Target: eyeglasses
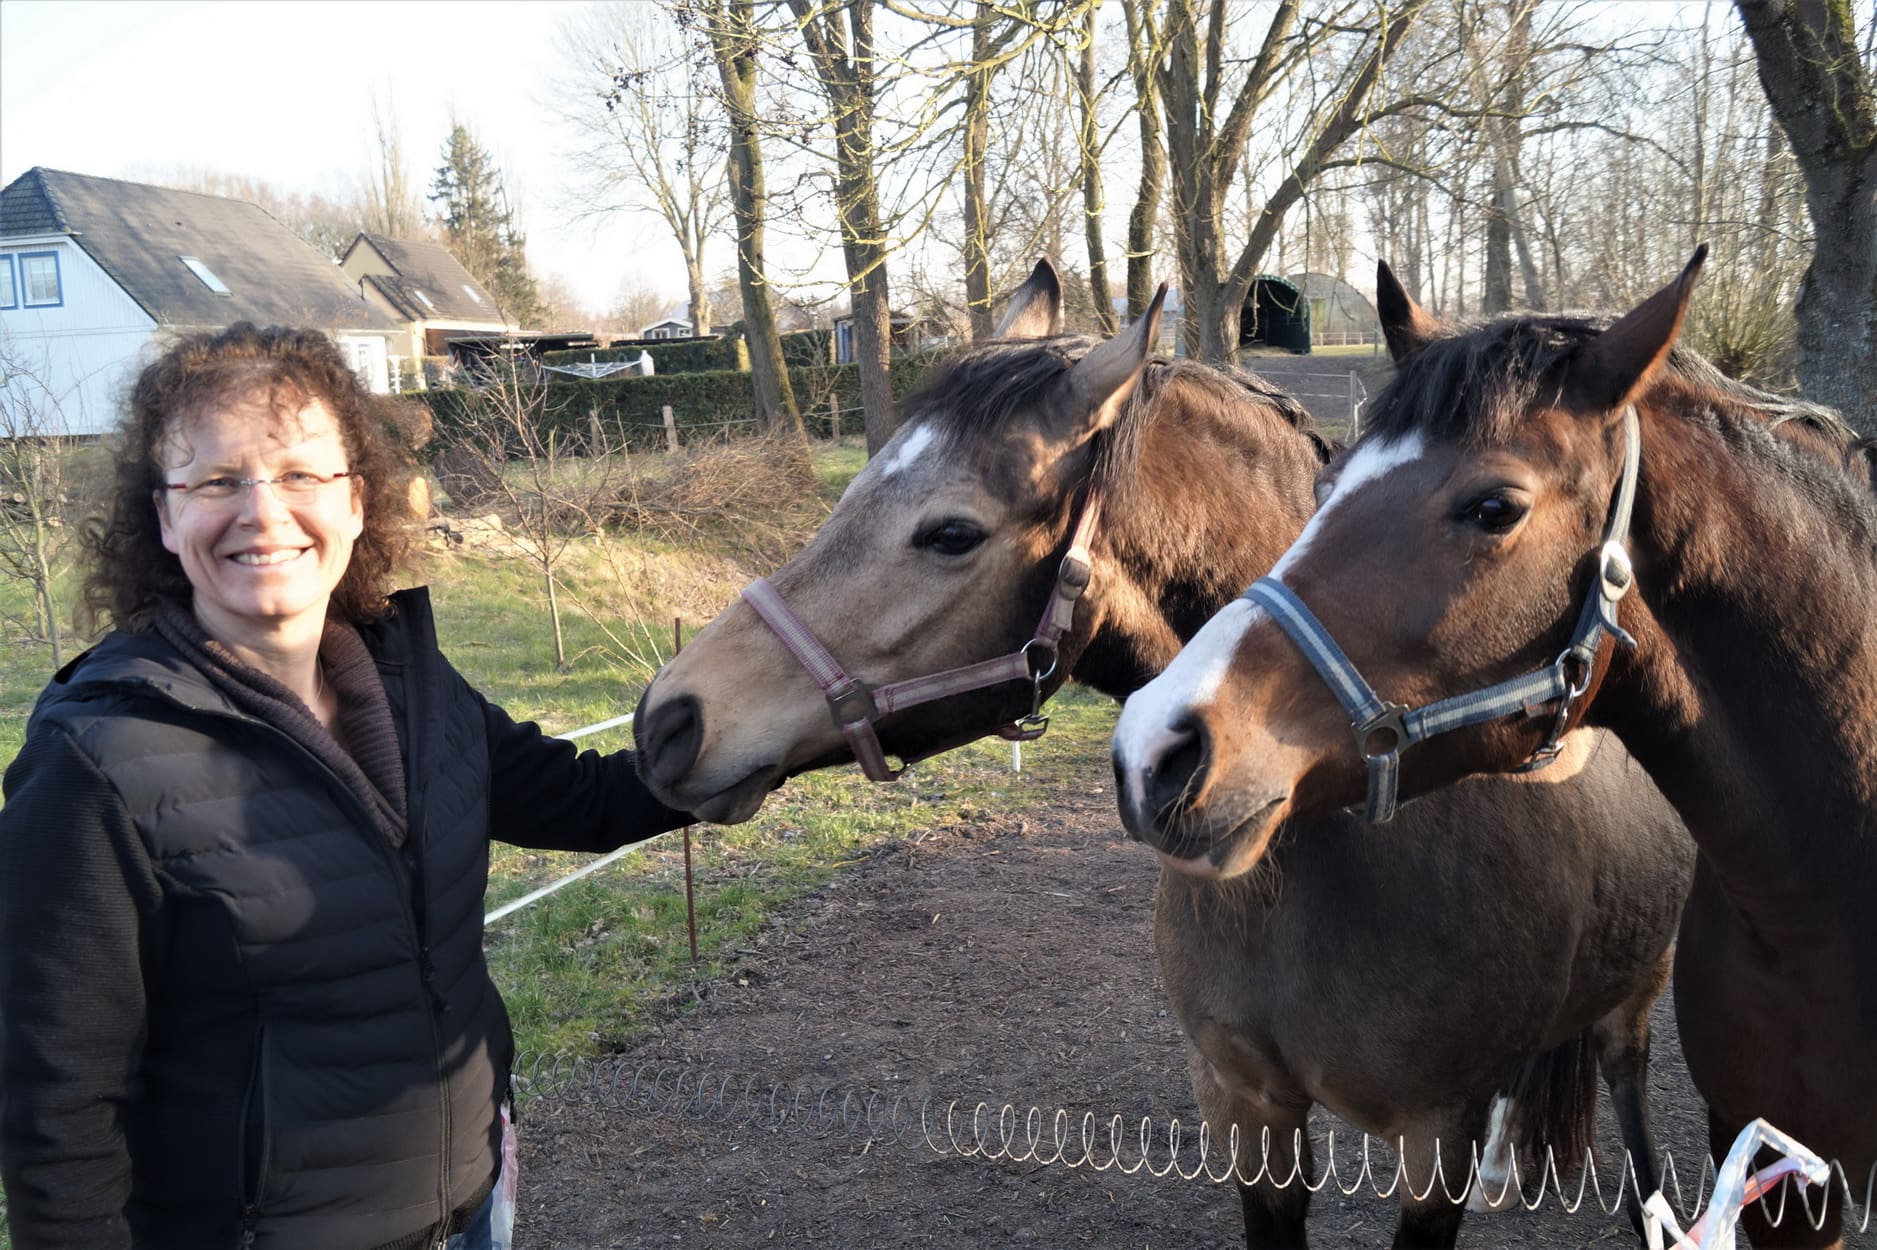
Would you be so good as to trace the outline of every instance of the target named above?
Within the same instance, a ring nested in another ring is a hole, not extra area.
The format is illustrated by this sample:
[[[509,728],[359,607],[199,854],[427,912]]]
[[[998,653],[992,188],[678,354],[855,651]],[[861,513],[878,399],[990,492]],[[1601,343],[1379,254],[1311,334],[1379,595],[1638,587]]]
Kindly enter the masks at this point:
[[[209,478],[197,483],[165,483],[166,489],[183,493],[187,498],[205,501],[228,501],[238,498],[248,489],[262,484],[270,486],[279,498],[292,502],[304,502],[316,496],[320,489],[338,480],[361,475],[345,471],[324,475],[303,471],[293,471],[274,478],[237,478],[221,476]]]

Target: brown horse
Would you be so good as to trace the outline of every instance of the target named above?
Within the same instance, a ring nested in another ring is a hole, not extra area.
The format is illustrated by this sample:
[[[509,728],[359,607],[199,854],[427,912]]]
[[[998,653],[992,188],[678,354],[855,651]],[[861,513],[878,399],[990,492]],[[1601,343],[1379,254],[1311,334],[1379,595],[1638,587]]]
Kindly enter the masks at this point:
[[[1519,768],[1561,727],[1581,722],[1613,729],[1682,815],[1702,852],[1675,959],[1676,1009],[1690,1073],[1708,1103],[1716,1158],[1750,1120],[1761,1116],[1843,1167],[1832,1192],[1774,1222],[1777,1201],[1747,1213],[1755,1245],[1828,1246],[1841,1240],[1846,1180],[1864,1190],[1877,1163],[1877,509],[1867,452],[1824,410],[1777,399],[1729,381],[1674,343],[1704,251],[1679,278],[1615,323],[1519,316],[1446,336],[1382,267],[1378,303],[1399,375],[1367,413],[1368,431],[1320,479],[1321,509],[1269,578],[1208,625],[1174,665],[1125,709],[1114,743],[1125,821],[1143,837],[1223,853],[1358,798],[1395,767],[1404,793],[1426,792],[1460,776]],[[1529,708],[1414,741],[1435,719],[1426,706],[1507,680],[1544,686],[1556,672],[1563,692],[1540,691]],[[1374,716],[1345,716],[1337,700],[1361,704],[1364,687],[1400,702]],[[1345,668],[1320,645],[1326,636],[1339,645]]]
[[[1219,1142],[1237,1128],[1241,1177],[1313,1175],[1305,1118],[1313,1102],[1404,1148],[1407,1176],[1396,1246],[1452,1246],[1464,1211],[1447,1195],[1462,1192],[1496,1092],[1558,1079],[1562,1096],[1524,1118],[1526,1134],[1554,1146],[1560,1163],[1580,1156],[1601,1062],[1644,1195],[1656,1184],[1644,1104],[1648,1009],[1667,976],[1667,949],[1692,867],[1693,844],[1613,739],[1577,735],[1571,765],[1544,779],[1480,782],[1419,806],[1392,830],[1330,812],[1276,845],[1256,873],[1249,859],[1201,876],[1162,869],[1155,939],[1172,1003],[1188,1037],[1194,1093]],[[771,579],[792,616],[874,689],[1016,650],[1060,582],[1057,567],[1079,536],[1093,568],[1043,694],[1066,675],[1122,698],[1168,664],[1184,639],[1294,539],[1312,509],[1311,484],[1330,452],[1295,402],[1248,374],[1148,358],[1159,311],[1104,345],[1062,336],[1055,272],[1041,264],[1007,311],[1004,337],[948,359],[905,406],[905,425],[855,480],[820,533]],[[713,621],[646,690],[637,719],[641,769],[661,797],[715,819],[746,819],[787,775],[851,758],[828,693],[747,602]],[[1032,687],[1020,679],[882,716],[875,727],[886,747],[909,757],[982,735],[1030,710]],[[1296,1181],[1240,1186],[1249,1246],[1303,1246],[1309,1190]],[[1101,515],[1091,534],[1077,528],[1095,500]]]

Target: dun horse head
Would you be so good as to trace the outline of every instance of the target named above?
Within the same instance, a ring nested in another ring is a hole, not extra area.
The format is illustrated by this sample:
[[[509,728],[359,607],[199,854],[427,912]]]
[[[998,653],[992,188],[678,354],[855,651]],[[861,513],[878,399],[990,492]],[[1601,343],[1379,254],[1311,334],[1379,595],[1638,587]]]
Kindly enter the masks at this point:
[[[746,597],[726,610],[660,672],[641,700],[636,721],[641,773],[663,800],[722,824],[747,820],[789,775],[853,758],[854,749],[839,722],[883,687],[1017,653],[1035,630],[1073,533],[1094,439],[1121,414],[1145,367],[1157,334],[1161,296],[1134,326],[1104,343],[1061,337],[1061,294],[1055,271],[1044,261],[1016,293],[993,342],[977,345],[940,365],[924,387],[904,403],[902,426],[857,476],[811,542],[765,581],[790,622],[783,631],[811,635],[829,663],[855,681],[830,692]],[[910,760],[961,744],[1028,715],[1067,674],[1070,656],[1050,656],[1018,676],[869,720],[882,750]]]
[[[1566,318],[1510,318],[1465,335],[1448,335],[1381,265],[1377,306],[1399,375],[1366,415],[1364,437],[1325,468],[1317,484],[1318,511],[1262,584],[1210,620],[1166,672],[1129,701],[1115,734],[1114,761],[1126,826],[1204,871],[1252,855],[1292,816],[1312,815],[1368,799],[1373,816],[1399,793],[1412,797],[1471,773],[1512,771],[1552,749],[1563,732],[1581,720],[1626,633],[1648,628],[1622,559],[1607,550],[1613,507],[1623,494],[1629,406],[1658,382],[1683,318],[1705,248],[1677,279],[1611,325]],[[1473,723],[1453,700],[1534,674],[1551,674]],[[1464,727],[1421,737],[1417,715],[1432,706]],[[1324,638],[1346,659],[1322,659]]]

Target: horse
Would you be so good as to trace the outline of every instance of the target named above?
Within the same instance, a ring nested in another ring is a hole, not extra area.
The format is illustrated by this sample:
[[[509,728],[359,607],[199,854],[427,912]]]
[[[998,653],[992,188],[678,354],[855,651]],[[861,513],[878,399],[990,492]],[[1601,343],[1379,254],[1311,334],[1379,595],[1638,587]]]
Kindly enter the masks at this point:
[[[1060,285],[1045,261],[1013,297],[997,338],[954,353],[903,406],[905,423],[854,480],[818,534],[764,584],[715,619],[654,678],[636,712],[639,768],[659,797],[716,821],[747,819],[788,775],[889,751],[910,760],[1002,728],[1021,730],[1066,676],[1122,699],[1169,663],[1185,638],[1277,557],[1312,511],[1311,484],[1332,450],[1293,398],[1240,371],[1150,357],[1160,309],[1107,342],[1061,336]],[[1314,1161],[1305,1122],[1313,1103],[1402,1148],[1405,1176],[1395,1246],[1453,1246],[1465,1210],[1448,1195],[1463,1193],[1497,1093],[1523,1089],[1523,1137],[1550,1143],[1559,1162],[1583,1157],[1601,1063],[1643,1196],[1657,1184],[1645,1103],[1649,1008],[1668,978],[1667,952],[1694,856],[1675,817],[1610,738],[1589,732],[1572,738],[1572,763],[1555,778],[1480,782],[1419,806],[1396,831],[1331,812],[1274,845],[1257,872],[1248,860],[1201,873],[1162,855],[1154,940],[1173,1008],[1186,1033],[1194,1094],[1218,1142],[1237,1130],[1239,1186],[1249,1247],[1303,1246]],[[999,655],[1025,658],[1000,678],[908,709],[899,700],[928,674],[995,667]],[[1037,607],[1051,620],[1067,593],[1074,616],[1038,660]],[[855,743],[853,709],[877,697],[874,746]]]
[[[1839,1165],[1822,1199],[1791,1190],[1749,1210],[1743,1223],[1756,1246],[1840,1246],[1851,1183],[1877,1174],[1877,502],[1870,448],[1826,410],[1736,384],[1676,341],[1706,249],[1677,278],[1617,320],[1515,315],[1462,331],[1443,330],[1380,265],[1377,304],[1398,373],[1367,413],[1368,430],[1319,479],[1322,507],[1266,579],[1208,623],[1178,660],[1124,709],[1113,743],[1124,823],[1147,839],[1249,844],[1367,794],[1424,794],[1465,775],[1500,774],[1541,761],[1560,729],[1589,724],[1613,731],[1681,814],[1700,851],[1674,963],[1675,1008],[1690,1075],[1709,1106],[1710,1146],[1718,1160],[1744,1126],[1761,1117]]]

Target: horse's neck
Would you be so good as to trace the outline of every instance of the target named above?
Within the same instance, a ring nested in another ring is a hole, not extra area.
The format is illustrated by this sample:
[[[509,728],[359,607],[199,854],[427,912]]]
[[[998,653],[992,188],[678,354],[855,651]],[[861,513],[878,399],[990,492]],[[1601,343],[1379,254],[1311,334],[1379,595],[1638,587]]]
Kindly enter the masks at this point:
[[[1729,450],[1712,426],[1659,426],[1645,444],[1634,544],[1646,617],[1637,621],[1641,648],[1619,660],[1634,679],[1615,683],[1605,716],[1678,809],[1739,902],[1815,897],[1820,886],[1854,868],[1877,868],[1877,547],[1852,495],[1849,510],[1819,505],[1819,478],[1808,484]]]
[[[1201,626],[1271,566],[1301,530],[1313,507],[1312,484],[1320,462],[1311,438],[1274,417],[1263,428],[1229,429],[1163,421],[1145,433],[1136,470],[1125,482],[1112,483],[1104,500],[1102,558],[1090,590],[1097,600],[1098,624],[1072,672],[1077,681],[1122,698],[1158,674]]]

